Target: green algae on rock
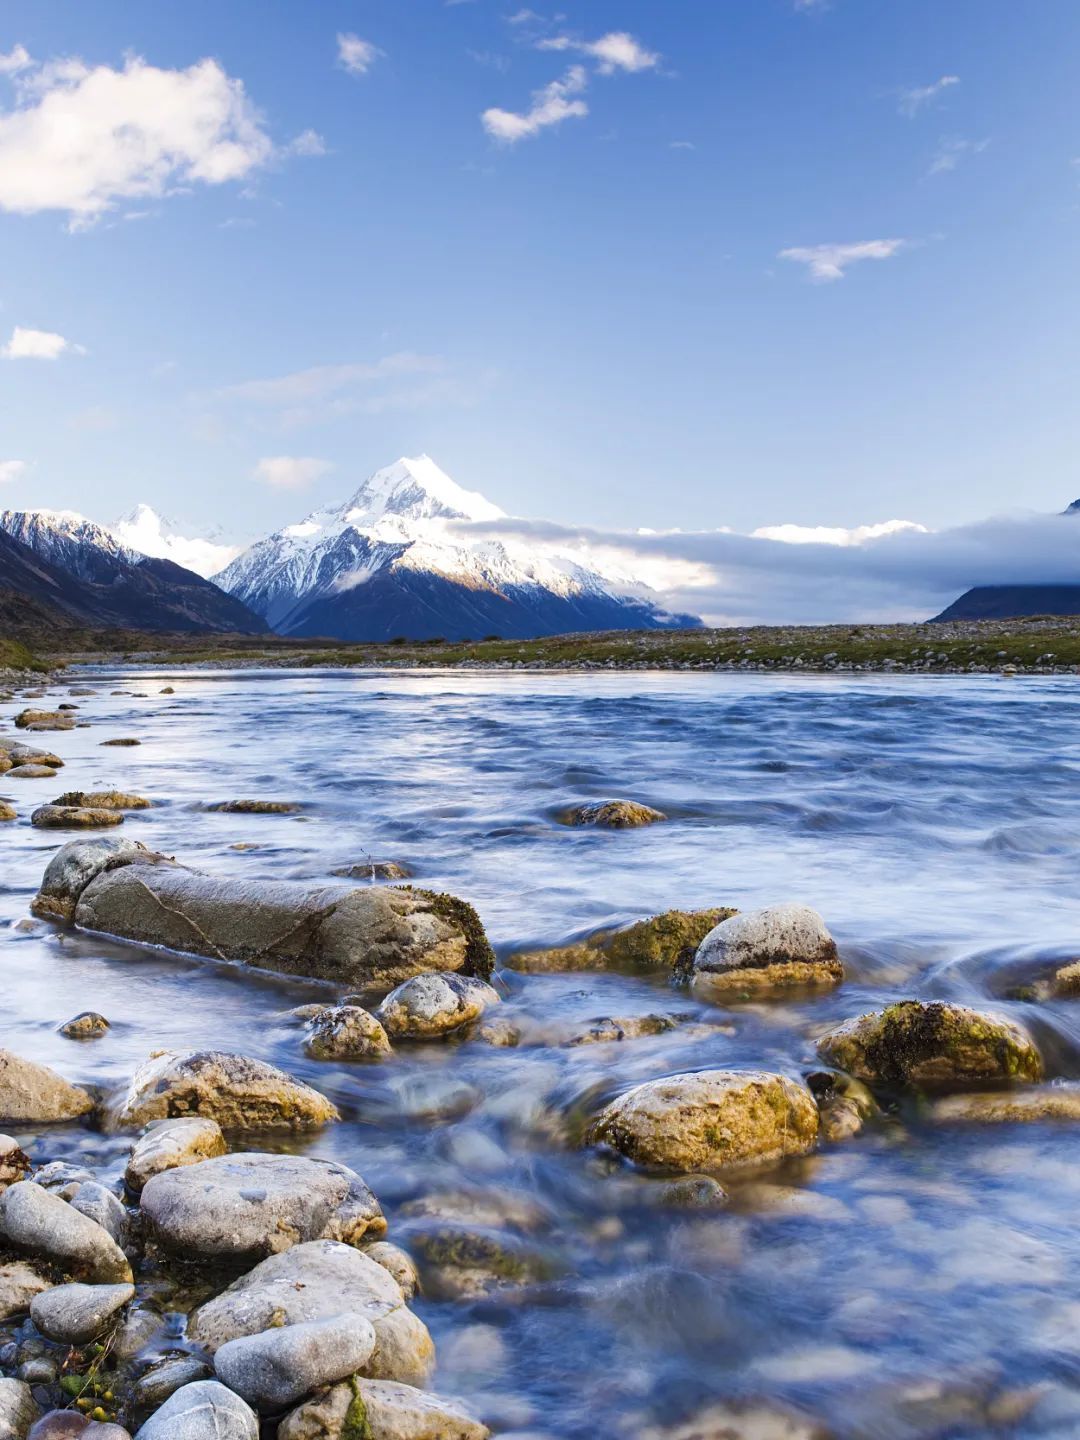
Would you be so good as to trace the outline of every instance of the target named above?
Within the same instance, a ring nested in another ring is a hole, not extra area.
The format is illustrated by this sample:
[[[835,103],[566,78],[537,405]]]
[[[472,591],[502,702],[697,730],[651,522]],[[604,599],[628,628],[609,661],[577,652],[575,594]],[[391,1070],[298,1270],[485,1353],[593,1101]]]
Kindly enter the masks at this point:
[[[150,1057],[136,1072],[127,1090],[113,1110],[111,1118],[118,1128],[141,1126],[156,1120],[198,1115],[215,1120],[223,1129],[250,1130],[265,1129],[312,1130],[339,1118],[336,1108],[326,1097],[272,1065],[247,1056],[207,1050],[180,1055],[165,1051]]]
[[[806,1087],[780,1074],[760,1071],[703,1070],[647,1081],[618,1096],[599,1115],[586,1136],[589,1143],[605,1143],[642,1168],[692,1172],[770,1162],[807,1153],[816,1144],[819,1124],[818,1108]]]
[[[637,828],[667,820],[667,814],[642,803],[624,800],[610,800],[599,803],[570,806],[558,812],[557,818],[561,824],[575,827],[590,826],[608,829]]]
[[[907,1000],[851,1019],[819,1039],[818,1052],[827,1062],[869,1084],[895,1088],[909,1085],[929,1087],[983,1080],[1040,1080],[1043,1072],[1041,1056],[1033,1041],[1021,1028],[1005,1018],[948,1002]]]
[[[567,945],[512,954],[505,962],[510,969],[526,972],[621,969],[667,969],[678,975],[689,969],[695,952],[702,941],[719,923],[738,913],[732,907],[721,907],[697,911],[670,910],[620,928],[605,927]]]
[[[295,802],[255,799],[236,799],[208,804],[205,809],[212,812],[233,814],[292,814],[299,813],[303,807]]]

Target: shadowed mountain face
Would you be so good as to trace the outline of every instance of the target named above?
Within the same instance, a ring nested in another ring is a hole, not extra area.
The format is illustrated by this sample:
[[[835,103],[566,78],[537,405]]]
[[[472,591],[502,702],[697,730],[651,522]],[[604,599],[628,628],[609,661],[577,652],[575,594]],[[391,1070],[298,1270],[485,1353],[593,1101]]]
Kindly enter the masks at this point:
[[[168,560],[145,557],[122,546],[106,531],[80,517],[60,513],[7,511],[0,513],[0,590],[8,592],[0,609],[15,624],[87,625],[178,632],[263,634],[268,628],[262,618],[217,586]]]
[[[974,587],[961,596],[945,610],[933,618],[935,622],[959,620],[1020,618],[1038,615],[1080,615],[1080,585],[1053,584],[1049,585],[1011,585]]]
[[[344,505],[320,510],[254,544],[214,578],[261,615],[282,635],[364,641],[410,638],[478,639],[489,633],[512,639],[595,630],[687,628],[701,625],[695,616],[669,614],[659,606],[654,591],[626,576],[614,577],[585,566],[578,557],[500,536],[497,524],[505,514],[481,495],[462,489],[427,456],[401,460],[371,476]]]

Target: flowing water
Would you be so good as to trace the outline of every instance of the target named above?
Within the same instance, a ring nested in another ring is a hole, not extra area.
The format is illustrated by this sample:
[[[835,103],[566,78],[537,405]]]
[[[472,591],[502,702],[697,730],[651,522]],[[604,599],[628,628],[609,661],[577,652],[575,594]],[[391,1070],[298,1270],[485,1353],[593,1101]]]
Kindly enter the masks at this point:
[[[439,1347],[434,1388],[464,1397],[495,1429],[573,1437],[669,1425],[724,1396],[760,1397],[813,1414],[839,1437],[1080,1435],[1080,1133],[1066,1124],[944,1129],[908,1108],[805,1160],[731,1182],[728,1207],[700,1211],[663,1203],[664,1184],[570,1142],[580,1118],[640,1079],[703,1066],[765,1067],[798,1076],[814,1068],[814,1039],[833,1022],[901,996],[947,997],[1008,1012],[1034,1030],[1054,1077],[1080,1077],[1080,1001],[1035,1005],[1005,999],[1014,983],[1080,953],[1080,701],[1073,678],[874,678],[489,673],[159,672],[91,672],[48,691],[61,701],[69,684],[96,687],[80,704],[91,727],[42,737],[67,759],[61,780],[0,783],[24,814],[60,789],[118,787],[154,797],[156,808],[127,816],[123,832],[214,873],[327,881],[332,868],[373,858],[408,862],[419,883],[472,900],[500,954],[668,909],[801,901],[820,909],[839,943],[848,979],[828,995],[714,1009],[655,975],[498,973],[505,1015],[525,1014],[546,1043],[506,1050],[471,1041],[405,1046],[381,1065],[310,1061],[291,1008],[327,996],[323,987],[20,922],[59,836],[20,824],[4,828],[0,897],[4,1044],[84,1082],[118,1086],[157,1047],[234,1049],[277,1063],[332,1096],[344,1121],[292,1147],[345,1162],[364,1175],[406,1246],[416,1202],[437,1193],[481,1192],[499,1231],[536,1261],[542,1280],[468,1301],[429,1293],[415,1303]],[[118,1177],[130,1142],[75,1126],[15,1131],[37,1160],[78,1157]],[[625,833],[566,828],[554,816],[566,802],[615,796],[637,798],[666,811],[670,822]],[[671,1014],[681,1025],[656,1037],[568,1047],[563,1041],[598,1017]],[[299,800],[300,816],[210,814],[204,803],[240,796]],[[55,1026],[83,1008],[104,1012],[113,1026],[102,1040],[71,1042]],[[99,748],[103,737],[137,735],[138,749]]]

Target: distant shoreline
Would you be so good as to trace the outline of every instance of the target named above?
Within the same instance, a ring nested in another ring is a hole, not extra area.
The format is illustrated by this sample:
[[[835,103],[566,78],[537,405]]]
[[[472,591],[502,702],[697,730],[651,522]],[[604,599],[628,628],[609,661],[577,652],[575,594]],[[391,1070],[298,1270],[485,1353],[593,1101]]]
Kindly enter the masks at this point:
[[[917,624],[735,627],[673,631],[617,631],[558,636],[531,640],[435,641],[350,644],[331,640],[293,640],[262,636],[154,636],[132,631],[78,631],[18,636],[18,643],[0,640],[0,663],[15,671],[32,666],[40,672],[81,664],[223,668],[381,668],[397,671],[452,668],[493,671],[911,674],[1080,674],[1080,616],[1076,617],[1031,617],[1023,620],[934,622]]]

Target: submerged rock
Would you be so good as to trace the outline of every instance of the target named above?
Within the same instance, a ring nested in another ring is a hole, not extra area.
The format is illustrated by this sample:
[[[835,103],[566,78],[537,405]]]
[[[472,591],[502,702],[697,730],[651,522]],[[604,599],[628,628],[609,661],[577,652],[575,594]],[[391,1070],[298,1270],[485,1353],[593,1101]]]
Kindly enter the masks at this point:
[[[161,1120],[150,1123],[145,1133],[135,1144],[125,1172],[125,1185],[134,1193],[138,1193],[153,1176],[173,1169],[187,1166],[225,1154],[227,1147],[221,1128],[214,1119],[198,1117]]]
[[[214,1257],[260,1258],[308,1241],[328,1239],[356,1245],[365,1237],[385,1234],[386,1223],[377,1200],[359,1175],[337,1162],[290,1155],[254,1152],[227,1155],[159,1173],[148,1180],[141,1191],[141,1210],[154,1240],[185,1258],[206,1259]]]
[[[124,815],[119,810],[52,805],[36,807],[31,816],[31,824],[38,828],[60,829],[65,828],[98,828],[116,826],[123,823]]]
[[[298,803],[294,802],[254,799],[237,799],[210,804],[205,808],[211,812],[249,814],[290,814],[299,813],[303,807]]]
[[[379,1020],[360,1006],[346,1004],[328,1009],[322,1009],[312,1018],[304,1048],[309,1056],[319,1059],[342,1059],[347,1060],[374,1057],[391,1053],[391,1045],[385,1030]]]
[[[457,1400],[391,1381],[356,1378],[350,1383],[339,1384],[291,1412],[278,1429],[279,1440],[394,1440],[486,1440],[491,1432]]]
[[[706,935],[699,946],[693,962],[693,989],[700,998],[726,1000],[746,991],[754,994],[793,987],[836,985],[844,976],[835,943],[818,912],[797,904],[782,904],[728,917]]]
[[[689,1418],[666,1425],[643,1427],[638,1432],[638,1440],[835,1440],[831,1433],[814,1420],[784,1408],[779,1408],[766,1401],[752,1399],[712,1402]]]
[[[940,1123],[991,1124],[1035,1123],[1049,1121],[1080,1121],[1080,1084],[1073,1083],[985,1093],[962,1093],[935,1100],[929,1110],[930,1118]]]
[[[817,1049],[825,1060],[871,1085],[898,1086],[932,1086],[969,1081],[1003,1079],[1038,1080],[1042,1075],[1042,1061],[1036,1045],[1021,1028],[1004,1018],[947,1002],[919,1002],[911,999],[851,1019],[821,1038]]]
[[[372,1324],[364,1316],[343,1314],[332,1318],[272,1328],[254,1335],[239,1337],[220,1346],[215,1356],[215,1369],[219,1378],[259,1411],[275,1412],[322,1387],[337,1382],[358,1372],[368,1362],[376,1346],[376,1336]]]
[[[89,792],[75,791],[64,793],[53,802],[54,806],[65,807],[129,810],[150,808],[152,802],[138,795],[115,790]]]
[[[820,1121],[819,1131],[822,1139],[835,1143],[851,1138],[862,1130],[864,1125],[880,1113],[872,1093],[864,1083],[843,1072],[817,1071],[806,1076],[807,1083],[819,1105]]]
[[[593,826],[613,829],[636,828],[667,820],[666,814],[641,803],[624,800],[611,800],[600,803],[585,804],[569,807],[558,815],[559,822],[571,826]]]
[[[141,1126],[155,1120],[197,1116],[213,1119],[224,1129],[249,1130],[281,1128],[296,1130],[314,1129],[339,1118],[337,1110],[327,1098],[273,1066],[246,1056],[213,1051],[202,1051],[178,1055],[167,1051],[151,1057],[138,1070],[112,1117],[117,1126]]]
[[[88,1092],[68,1082],[51,1069],[4,1050],[0,1050],[0,1118],[27,1122],[56,1122],[76,1118],[93,1110],[95,1102]]]
[[[75,1039],[97,1038],[107,1033],[110,1028],[109,1021],[99,1013],[91,1011],[84,1011],[59,1027],[61,1033],[67,1037]]]
[[[571,1048],[590,1044],[623,1042],[631,1039],[655,1036],[676,1028],[677,1022],[670,1016],[658,1014],[617,1018],[605,1017],[590,1021],[585,1028],[576,1032],[562,1042],[565,1047]]]
[[[27,1433],[38,1417],[40,1412],[32,1396],[30,1386],[20,1380],[9,1378],[0,1378],[0,1440],[26,1440]]]
[[[95,1340],[113,1324],[120,1310],[134,1298],[133,1284],[91,1284],[71,1283],[57,1286],[36,1297],[30,1305],[31,1318],[38,1331],[48,1339],[71,1346],[84,1346]]]
[[[28,761],[15,765],[6,772],[8,778],[12,779],[49,778],[55,778],[57,770],[53,765],[35,761]]]
[[[495,1229],[452,1222],[433,1224],[416,1221],[409,1225],[408,1237],[421,1263],[425,1294],[443,1300],[467,1300],[478,1299],[502,1290],[521,1289],[550,1278],[556,1272],[552,1259],[535,1245],[519,1237]]]
[[[142,741],[137,738],[125,737],[105,740],[100,742],[102,746],[109,747],[131,747],[140,745]]]
[[[108,1284],[131,1282],[132,1274],[127,1257],[106,1230],[61,1199],[31,1181],[21,1181],[9,1187],[0,1197],[0,1235],[16,1248],[52,1261],[79,1279]]]
[[[512,969],[528,972],[621,969],[660,969],[675,970],[689,965],[699,944],[720,922],[737,913],[734,909],[723,907],[696,911],[671,910],[617,929],[604,928],[568,945],[510,955],[506,963]]]
[[[205,1380],[188,1384],[175,1391],[136,1433],[136,1440],[259,1440],[259,1429],[257,1416],[242,1398],[216,1380]]]
[[[401,880],[410,878],[413,872],[407,865],[394,861],[373,860],[334,868],[329,872],[333,876],[361,881],[392,880]]]
[[[214,877],[196,872],[140,846],[120,850],[121,841],[72,842],[52,857],[33,907],[36,914],[74,921],[77,926],[126,939],[219,959],[239,961],[266,969],[362,986],[389,986],[422,972],[447,971],[487,977],[495,959],[475,911],[463,900],[409,887],[381,888],[337,886],[314,888],[294,882]]]
[[[391,1039],[424,1039],[441,1037],[458,1030],[479,1018],[489,1006],[500,1003],[499,995],[491,986],[475,978],[457,975],[425,974],[409,979],[388,994],[373,1014]]]
[[[646,1082],[622,1094],[602,1111],[589,1132],[590,1143],[604,1142],[643,1168],[694,1171],[777,1161],[787,1156],[806,1154],[815,1144],[818,1132],[818,1109],[808,1089],[784,1076],[760,1071],[704,1070]]]
[[[434,1347],[425,1325],[407,1308],[402,1291],[388,1271],[358,1250],[334,1241],[318,1241],[299,1245],[263,1261],[218,1296],[198,1308],[189,1318],[187,1336],[211,1352],[238,1336],[256,1334],[271,1327],[303,1323],[349,1314],[363,1316],[373,1325],[377,1338],[376,1349],[364,1367],[369,1376],[423,1384],[434,1361]]]

